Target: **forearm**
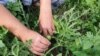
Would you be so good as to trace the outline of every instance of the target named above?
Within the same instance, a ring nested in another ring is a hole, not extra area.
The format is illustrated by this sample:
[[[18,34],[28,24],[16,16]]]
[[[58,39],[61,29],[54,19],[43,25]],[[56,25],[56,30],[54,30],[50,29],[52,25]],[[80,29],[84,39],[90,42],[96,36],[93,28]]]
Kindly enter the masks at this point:
[[[6,8],[2,5],[0,5],[0,26],[4,26],[5,27],[15,35],[19,37],[21,36],[18,36],[22,34],[19,32],[24,31],[27,29],[27,28],[18,21]]]
[[[48,14],[52,14],[52,10],[51,6],[52,8],[51,4],[51,0],[40,0],[40,14],[44,14],[42,13]]]

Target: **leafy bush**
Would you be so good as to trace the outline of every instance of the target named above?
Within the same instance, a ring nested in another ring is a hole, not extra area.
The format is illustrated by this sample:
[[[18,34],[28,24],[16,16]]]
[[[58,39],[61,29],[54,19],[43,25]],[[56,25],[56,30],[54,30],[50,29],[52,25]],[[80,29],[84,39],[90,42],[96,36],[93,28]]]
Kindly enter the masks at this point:
[[[56,29],[56,30],[53,36],[49,36],[47,37],[52,43],[52,44],[48,51],[47,50],[44,56],[100,56],[100,38],[100,3],[99,5],[100,0],[69,0],[65,0],[65,4],[62,5],[60,9],[57,9],[57,11],[54,11],[54,21]],[[22,43],[21,41],[16,38],[12,38],[15,37],[10,33],[3,27],[1,27],[0,30],[0,55],[3,56],[33,56],[33,54],[27,49],[27,45]],[[37,15],[33,14],[37,11],[33,11],[33,6],[27,8],[29,9],[25,10],[23,9],[27,7],[22,6],[22,4],[20,0],[17,0],[16,4],[10,3],[7,6],[7,7],[21,22],[31,29],[33,29],[33,25],[36,31],[38,31],[38,22],[37,17],[38,19],[38,12]],[[35,19],[33,23],[32,18],[36,18]]]

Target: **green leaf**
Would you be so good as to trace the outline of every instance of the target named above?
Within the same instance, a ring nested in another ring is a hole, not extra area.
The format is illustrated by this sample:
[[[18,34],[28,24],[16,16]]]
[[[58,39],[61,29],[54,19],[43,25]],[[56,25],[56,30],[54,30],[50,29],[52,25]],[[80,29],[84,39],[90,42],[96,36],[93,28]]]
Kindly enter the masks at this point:
[[[62,56],[62,53],[60,53],[56,56]]]
[[[78,46],[79,47],[81,43],[81,39],[79,38],[78,37],[75,41],[77,47]]]
[[[92,4],[93,6],[96,0],[86,0],[86,3],[91,6]]]
[[[91,48],[93,44],[91,41],[87,40],[85,41],[83,41],[83,49],[85,50]]]
[[[86,56],[88,55],[84,52],[80,51],[76,51],[72,53],[76,56]]]
[[[53,39],[52,38],[52,37],[48,35],[47,38],[49,40]]]
[[[0,48],[5,47],[5,45],[2,41],[1,39],[0,41]]]

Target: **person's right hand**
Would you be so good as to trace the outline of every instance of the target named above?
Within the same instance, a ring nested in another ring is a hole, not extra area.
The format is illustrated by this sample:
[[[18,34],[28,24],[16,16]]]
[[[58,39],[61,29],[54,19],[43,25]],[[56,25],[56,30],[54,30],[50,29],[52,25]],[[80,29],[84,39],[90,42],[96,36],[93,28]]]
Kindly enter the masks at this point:
[[[45,38],[39,34],[35,32],[31,31],[26,32],[28,33],[23,34],[21,38],[23,42],[27,41],[28,40],[32,40],[31,47],[29,48],[33,53],[37,55],[42,56],[45,51],[47,50],[51,43]]]

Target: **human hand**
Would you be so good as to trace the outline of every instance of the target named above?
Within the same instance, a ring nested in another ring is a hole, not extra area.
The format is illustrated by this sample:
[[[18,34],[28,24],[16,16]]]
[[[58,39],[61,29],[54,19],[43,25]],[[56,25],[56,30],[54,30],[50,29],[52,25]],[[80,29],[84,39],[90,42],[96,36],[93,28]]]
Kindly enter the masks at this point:
[[[22,36],[22,41],[25,42],[28,40],[32,40],[32,42],[30,48],[29,48],[32,52],[33,53],[37,55],[42,56],[45,51],[47,50],[51,43],[45,38],[39,34],[35,32],[31,31],[28,32]]]
[[[54,23],[53,22],[53,18],[52,14],[41,14],[39,18],[39,22],[40,32],[42,32],[45,36],[49,35],[53,35],[53,34],[55,30]]]

